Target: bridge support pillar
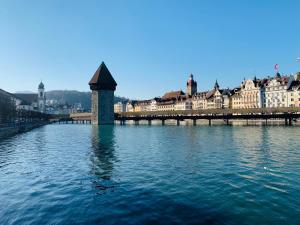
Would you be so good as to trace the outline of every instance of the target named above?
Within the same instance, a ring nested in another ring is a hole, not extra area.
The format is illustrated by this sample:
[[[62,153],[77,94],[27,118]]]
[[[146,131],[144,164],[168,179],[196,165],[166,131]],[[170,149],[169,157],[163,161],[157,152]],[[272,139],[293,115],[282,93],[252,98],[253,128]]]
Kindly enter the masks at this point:
[[[180,124],[180,120],[177,120],[177,126],[181,125]]]
[[[285,118],[285,125],[288,125],[288,118]]]
[[[267,126],[268,124],[268,119],[266,117],[265,122]]]
[[[193,126],[197,126],[196,125],[197,120],[195,119],[193,119]]]
[[[292,118],[289,118],[289,124],[287,125],[291,126],[292,124]]]
[[[139,125],[139,121],[137,120],[135,120],[135,125]]]
[[[165,120],[162,120],[162,124],[164,127],[165,123]]]
[[[226,125],[229,125],[229,119],[227,117],[226,121]]]
[[[211,126],[211,119],[209,119],[209,126]]]
[[[152,120],[148,120],[148,125],[151,125],[152,124]]]

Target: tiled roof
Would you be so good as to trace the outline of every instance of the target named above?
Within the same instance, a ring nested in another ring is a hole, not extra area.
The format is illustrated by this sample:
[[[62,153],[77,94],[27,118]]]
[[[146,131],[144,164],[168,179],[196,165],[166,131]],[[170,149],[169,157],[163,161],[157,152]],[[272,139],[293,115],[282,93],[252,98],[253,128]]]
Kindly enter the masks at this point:
[[[216,90],[214,89],[212,90],[208,92],[207,91],[206,98],[208,99],[214,96]]]
[[[186,94],[182,91],[172,91],[174,92],[169,92],[165,93],[162,97],[162,99],[177,99],[181,96],[185,95]]]
[[[292,90],[294,88],[292,87],[296,87],[299,86],[300,88],[300,81],[296,80],[292,81],[288,88],[288,90]]]
[[[115,89],[117,85],[116,81],[114,79],[104,63],[103,61],[93,76],[89,83],[91,89],[94,90],[115,90]]]

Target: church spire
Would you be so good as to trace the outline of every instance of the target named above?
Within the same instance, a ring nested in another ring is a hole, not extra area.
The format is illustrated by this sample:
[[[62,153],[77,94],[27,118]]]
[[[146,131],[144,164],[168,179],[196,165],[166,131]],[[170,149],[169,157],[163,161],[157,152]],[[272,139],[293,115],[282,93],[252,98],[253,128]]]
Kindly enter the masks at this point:
[[[219,85],[217,79],[216,80],[214,87],[215,90],[219,89]]]

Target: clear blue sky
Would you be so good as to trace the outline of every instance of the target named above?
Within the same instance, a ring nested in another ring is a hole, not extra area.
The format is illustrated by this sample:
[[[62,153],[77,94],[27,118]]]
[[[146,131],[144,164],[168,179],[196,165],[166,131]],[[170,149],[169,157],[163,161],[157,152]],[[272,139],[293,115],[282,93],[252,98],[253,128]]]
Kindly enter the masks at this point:
[[[101,62],[104,61],[118,83],[116,95],[140,99],[149,98],[162,95],[166,91],[185,89],[185,84],[189,74],[193,73],[200,90],[209,90],[217,78],[221,87],[237,87],[244,78],[252,78],[255,74],[259,77],[274,74],[274,64],[278,63],[282,73],[293,73],[300,70],[300,63],[295,60],[300,54],[300,0],[286,0],[212,1],[141,0],[131,1],[65,1],[58,0],[16,1],[6,0],[0,2],[0,88],[13,92],[26,90],[35,91],[40,80],[44,82],[47,90],[67,89],[85,91],[89,90],[87,83]]]

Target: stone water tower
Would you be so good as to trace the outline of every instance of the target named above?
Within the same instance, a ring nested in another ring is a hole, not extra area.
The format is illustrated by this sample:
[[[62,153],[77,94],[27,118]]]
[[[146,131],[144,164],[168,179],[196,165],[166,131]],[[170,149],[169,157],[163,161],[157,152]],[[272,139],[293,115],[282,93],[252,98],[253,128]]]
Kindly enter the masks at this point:
[[[92,124],[101,125],[110,124],[114,124],[114,92],[116,88],[117,84],[109,71],[103,61],[90,81],[89,84],[92,91]]]

